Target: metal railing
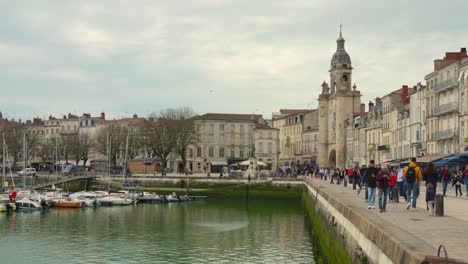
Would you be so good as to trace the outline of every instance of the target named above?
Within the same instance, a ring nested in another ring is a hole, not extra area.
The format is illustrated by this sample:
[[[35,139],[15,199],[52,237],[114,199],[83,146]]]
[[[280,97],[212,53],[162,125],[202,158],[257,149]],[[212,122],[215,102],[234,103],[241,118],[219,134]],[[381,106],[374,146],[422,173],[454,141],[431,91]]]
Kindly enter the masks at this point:
[[[439,106],[435,108],[435,115],[439,115],[447,113],[456,112],[458,112],[458,105],[459,104],[451,102],[453,103],[447,103]]]
[[[434,92],[437,93],[441,92],[454,87],[457,85],[458,85],[458,81],[455,77],[454,79],[452,79],[441,81],[434,86]]]
[[[457,133],[455,133],[457,132],[453,130],[455,129],[447,129],[445,130],[439,131],[439,135],[438,139],[447,139],[455,137]]]

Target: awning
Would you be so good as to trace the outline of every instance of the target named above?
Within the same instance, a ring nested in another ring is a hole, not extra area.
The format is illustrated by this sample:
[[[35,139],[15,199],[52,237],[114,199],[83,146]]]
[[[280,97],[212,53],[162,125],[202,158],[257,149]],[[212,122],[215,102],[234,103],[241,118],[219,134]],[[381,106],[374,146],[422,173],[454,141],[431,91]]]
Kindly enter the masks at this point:
[[[437,161],[442,159],[450,155],[431,155],[433,156],[429,156],[417,157],[417,162],[421,162],[426,163]]]
[[[460,82],[463,77],[464,73],[464,71],[461,71],[458,79],[458,82]]]
[[[434,166],[438,167],[447,166],[463,166],[467,163],[460,159],[456,159],[446,158],[448,159],[444,159],[434,162]]]
[[[210,162],[212,166],[226,166],[228,165],[226,161],[212,161]]]

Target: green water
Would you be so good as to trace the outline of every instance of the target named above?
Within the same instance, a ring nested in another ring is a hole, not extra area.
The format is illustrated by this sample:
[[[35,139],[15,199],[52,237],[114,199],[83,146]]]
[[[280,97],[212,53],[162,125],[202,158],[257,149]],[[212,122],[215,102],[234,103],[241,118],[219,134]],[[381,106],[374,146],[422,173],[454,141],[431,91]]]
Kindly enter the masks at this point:
[[[180,263],[314,263],[314,246],[310,235],[308,221],[304,216],[304,208],[299,200],[275,201],[266,199],[246,202],[242,199],[225,199],[179,204],[143,204],[125,207],[109,207],[78,209],[53,209],[45,211],[6,213],[0,213],[0,263]]]

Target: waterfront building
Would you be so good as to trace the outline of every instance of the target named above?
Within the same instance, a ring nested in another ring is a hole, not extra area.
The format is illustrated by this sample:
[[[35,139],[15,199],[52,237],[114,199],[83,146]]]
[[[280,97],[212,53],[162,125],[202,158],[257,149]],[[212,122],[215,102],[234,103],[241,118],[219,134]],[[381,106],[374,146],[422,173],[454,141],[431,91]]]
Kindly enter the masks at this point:
[[[346,166],[358,166],[366,163],[367,155],[367,139],[366,135],[367,123],[367,118],[368,112],[365,111],[365,104],[361,104],[360,111],[351,115],[347,121],[347,133],[346,131],[347,139],[347,159]]]
[[[459,104],[460,114],[459,143],[460,141],[459,151],[462,153],[468,153],[468,129],[467,131],[468,125],[468,58],[461,59],[458,81],[459,82],[460,98],[460,102]]]
[[[361,101],[360,100],[361,95],[356,86],[352,86],[352,68],[350,56],[345,49],[345,41],[340,30],[339,38],[337,40],[337,49],[331,60],[330,71],[330,80],[328,85],[325,81],[322,84],[322,91],[318,98],[319,102],[319,133],[318,164],[322,167],[332,166],[333,167],[341,167],[345,166],[346,160],[347,146],[346,126],[345,122],[349,113],[353,113],[360,108]]]
[[[311,110],[293,110],[288,114],[280,116],[273,119],[273,127],[279,129],[279,138],[280,150],[279,161],[281,166],[292,166],[296,164],[300,164],[302,161],[302,135],[304,119],[305,114]]]
[[[258,133],[263,132],[261,127],[268,124],[261,115],[247,114],[230,114],[208,113],[194,118],[195,125],[199,134],[199,143],[189,148],[189,152],[192,151],[193,155],[188,155],[188,165],[192,172],[199,173],[219,173],[230,165],[246,160],[253,155],[255,134],[255,129],[259,126]],[[270,141],[261,141],[267,144],[266,149]],[[278,133],[272,133],[272,137]],[[274,139],[270,142],[273,143]]]
[[[444,59],[436,59],[434,62],[434,71],[425,76],[426,83],[428,88],[427,93],[428,98],[427,105],[427,111],[428,115],[427,119],[428,151],[429,155],[439,154],[446,155],[459,152],[460,137],[459,132],[460,121],[460,114],[463,118],[464,112],[460,113],[461,106],[460,102],[464,102],[466,97],[463,89],[459,90],[459,85],[461,74],[460,68],[463,59],[468,57],[466,48],[462,48],[459,52],[446,52]]]
[[[389,147],[386,146],[385,142],[382,138],[383,132],[383,111],[382,100],[379,98],[375,98],[375,106],[373,102],[369,102],[369,111],[367,115],[367,119],[365,131],[367,144],[367,152],[366,156],[367,158],[365,164],[368,164],[370,160],[374,160],[376,163],[380,163],[383,161],[383,157],[382,152],[387,152]],[[381,148],[385,145],[385,149]],[[384,144],[381,143],[384,142]]]
[[[304,122],[302,134],[302,162],[312,165],[315,165],[316,163],[318,152],[318,134],[319,130],[318,125],[318,111],[319,110],[315,109],[308,112],[304,114]]]
[[[410,96],[410,143],[411,147],[410,156],[415,157],[425,156],[427,146],[426,141],[426,91],[427,91],[426,87],[419,82],[414,88],[414,92]]]
[[[279,129],[270,127],[269,125],[263,124],[257,124],[254,130],[255,148],[255,156],[257,160],[266,163],[267,167],[263,169],[270,171],[275,172],[278,166],[279,150]]]

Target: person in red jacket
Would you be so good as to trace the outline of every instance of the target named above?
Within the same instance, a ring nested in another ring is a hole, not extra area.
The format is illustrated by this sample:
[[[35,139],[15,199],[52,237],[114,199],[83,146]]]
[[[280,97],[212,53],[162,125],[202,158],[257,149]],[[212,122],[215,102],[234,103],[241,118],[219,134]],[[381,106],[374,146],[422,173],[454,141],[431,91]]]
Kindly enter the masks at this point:
[[[396,167],[392,167],[392,169],[390,173],[389,188],[389,198],[390,202],[394,202],[393,190],[395,185],[396,185],[397,179],[397,169]]]

